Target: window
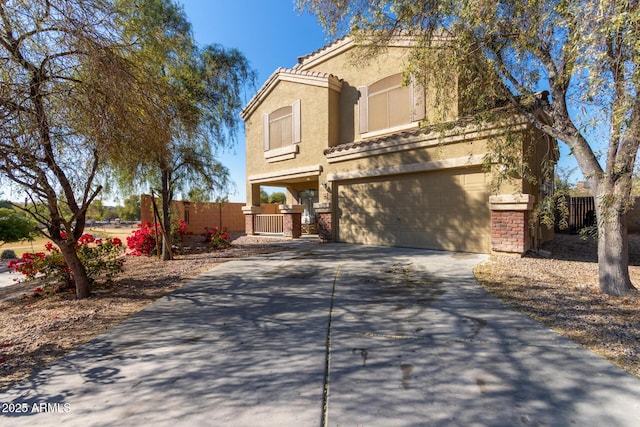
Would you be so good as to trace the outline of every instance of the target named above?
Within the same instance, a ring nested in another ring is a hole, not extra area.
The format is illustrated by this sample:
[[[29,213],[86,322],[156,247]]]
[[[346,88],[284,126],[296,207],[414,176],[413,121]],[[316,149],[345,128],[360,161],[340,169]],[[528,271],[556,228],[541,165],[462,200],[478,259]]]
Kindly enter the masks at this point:
[[[264,114],[263,118],[264,148],[265,151],[272,150],[295,144],[300,142],[300,101],[298,100],[291,105],[282,107],[268,114]]]
[[[403,85],[403,75],[399,73],[384,78],[368,86],[359,88],[360,93],[359,108],[360,133],[373,132],[407,125],[420,120],[424,117],[424,89],[412,81],[409,85]]]

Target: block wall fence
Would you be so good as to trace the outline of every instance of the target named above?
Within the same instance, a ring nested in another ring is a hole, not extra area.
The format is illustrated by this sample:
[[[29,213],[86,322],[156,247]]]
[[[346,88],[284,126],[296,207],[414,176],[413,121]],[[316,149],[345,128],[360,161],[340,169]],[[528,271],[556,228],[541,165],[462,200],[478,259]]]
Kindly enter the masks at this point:
[[[217,202],[206,202],[172,201],[172,213],[174,219],[183,219],[187,227],[187,231],[197,234],[203,233],[206,227],[211,228],[216,227],[220,228],[225,227],[231,232],[240,232],[245,233],[245,216],[241,209],[246,204],[242,203],[226,202],[219,203]],[[152,200],[151,195],[141,195],[141,222],[154,223],[153,215]],[[264,213],[269,214],[279,213],[278,204],[263,204]],[[157,197],[155,201],[159,210],[161,207],[161,201]]]

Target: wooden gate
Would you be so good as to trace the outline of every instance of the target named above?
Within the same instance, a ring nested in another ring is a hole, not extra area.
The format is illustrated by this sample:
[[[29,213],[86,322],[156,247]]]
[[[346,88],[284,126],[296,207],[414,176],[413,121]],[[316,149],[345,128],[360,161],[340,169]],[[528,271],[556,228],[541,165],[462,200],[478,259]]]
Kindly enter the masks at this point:
[[[559,221],[556,222],[556,232],[561,233],[577,234],[583,228],[596,225],[595,205],[594,198],[590,196],[584,197],[576,197],[566,196],[569,213],[567,220],[568,224],[568,228],[563,230],[559,228],[558,223]]]

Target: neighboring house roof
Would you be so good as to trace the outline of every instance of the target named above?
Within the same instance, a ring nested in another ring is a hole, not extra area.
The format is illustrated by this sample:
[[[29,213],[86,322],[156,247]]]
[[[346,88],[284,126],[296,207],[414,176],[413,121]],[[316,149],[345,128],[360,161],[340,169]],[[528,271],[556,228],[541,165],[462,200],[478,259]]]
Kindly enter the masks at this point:
[[[282,68],[278,68],[269,78],[258,91],[241,112],[241,117],[245,120],[250,115],[275,87],[280,81],[286,81],[328,88],[336,91],[340,91],[342,86],[342,80],[332,74],[320,72],[306,71]]]

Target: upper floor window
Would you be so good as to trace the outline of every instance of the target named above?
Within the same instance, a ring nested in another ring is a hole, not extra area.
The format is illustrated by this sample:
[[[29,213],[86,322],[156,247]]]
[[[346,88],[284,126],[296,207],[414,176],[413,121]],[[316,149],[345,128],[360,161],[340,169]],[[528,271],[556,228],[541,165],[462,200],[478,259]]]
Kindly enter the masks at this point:
[[[300,143],[300,100],[298,100],[291,105],[282,107],[268,114],[264,114],[263,119],[264,150],[266,151],[285,147],[289,145]]]
[[[360,93],[359,106],[360,133],[372,132],[399,127],[421,120],[424,116],[424,89],[412,81],[409,85],[403,85],[403,74],[399,73],[384,78],[370,85],[359,88]]]

